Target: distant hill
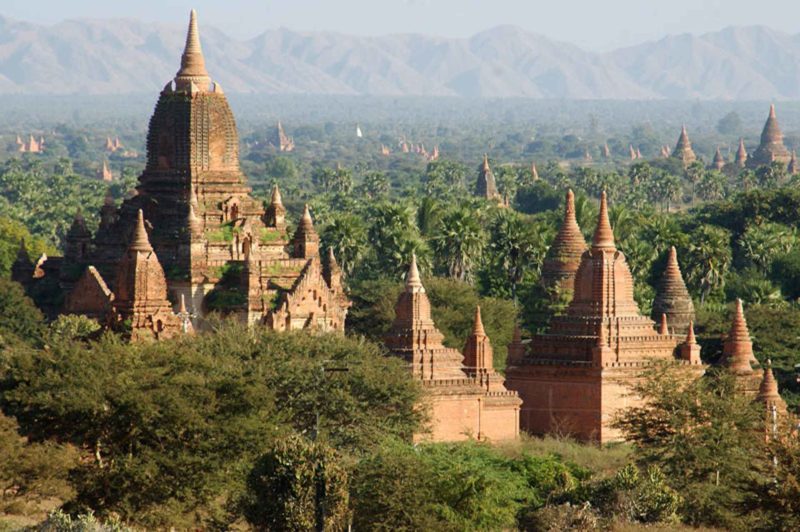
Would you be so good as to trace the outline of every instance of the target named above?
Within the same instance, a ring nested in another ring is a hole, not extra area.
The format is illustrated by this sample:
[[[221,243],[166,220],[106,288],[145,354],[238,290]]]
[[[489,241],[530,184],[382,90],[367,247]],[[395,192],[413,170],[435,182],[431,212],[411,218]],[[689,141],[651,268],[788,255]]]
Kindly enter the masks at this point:
[[[699,36],[681,34],[599,55],[511,26],[500,26],[464,39],[444,38],[413,34],[365,37],[326,32],[308,33],[281,29],[267,31],[250,40],[235,40],[201,22],[202,41],[210,73],[228,92],[300,94],[455,96],[501,98],[514,97],[582,99],[800,99],[800,35],[790,35],[762,27],[729,28]],[[161,88],[177,71],[185,28],[139,22],[129,19],[68,21],[52,26],[42,26],[0,17],[0,93],[69,94],[77,93],[106,94],[151,92]]]

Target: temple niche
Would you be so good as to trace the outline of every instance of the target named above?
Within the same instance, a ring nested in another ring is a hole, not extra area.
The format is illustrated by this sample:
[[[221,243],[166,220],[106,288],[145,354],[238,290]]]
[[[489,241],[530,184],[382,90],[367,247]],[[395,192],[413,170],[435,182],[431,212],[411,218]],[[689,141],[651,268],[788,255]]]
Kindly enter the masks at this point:
[[[137,183],[136,194],[117,207],[109,197],[101,210],[101,225],[93,236],[78,219],[69,233],[65,258],[51,257],[42,264],[42,277],[57,278],[66,300],[73,301],[72,312],[84,307],[68,296],[89,265],[96,271],[84,282],[92,284],[95,277],[103,279],[125,321],[150,320],[125,307],[125,287],[120,285],[119,268],[129,257],[131,243],[141,235],[139,219],[144,224],[152,254],[162,271],[166,290],[164,298],[158,297],[159,308],[168,302],[177,310],[181,299],[197,327],[202,327],[203,317],[213,310],[236,316],[241,320],[282,330],[300,328],[343,331],[349,302],[340,283],[328,283],[324,274],[331,266],[320,255],[319,243],[308,208],[303,214],[295,237],[286,234],[286,212],[277,185],[267,209],[254,198],[239,165],[239,139],[234,117],[222,88],[208,75],[202,51],[196,13],[192,11],[180,68],[160,94],[148,126],[146,166]],[[151,312],[157,337],[167,336],[172,324]]]
[[[686,367],[688,376],[699,376],[704,371],[699,359],[699,351],[686,342],[694,342],[694,337],[685,340],[670,330],[666,315],[661,315],[660,325],[640,314],[638,306],[633,297],[633,280],[624,255],[616,247],[608,215],[606,197],[602,193],[599,216],[591,247],[584,252],[574,278],[574,295],[565,313],[552,319],[547,332],[535,336],[521,352],[519,346],[514,346],[515,354],[506,373],[508,388],[518,392],[523,401],[520,417],[521,428],[535,434],[551,433],[572,435],[583,440],[606,442],[622,437],[611,425],[612,418],[623,409],[638,404],[637,398],[631,395],[631,386],[640,377],[641,371],[654,361],[673,361]]]
[[[466,342],[463,355],[458,350],[443,346],[444,336],[436,327],[431,315],[431,305],[420,277],[415,257],[412,258],[404,290],[400,295],[395,308],[395,319],[384,341],[391,353],[407,361],[411,376],[423,385],[425,403],[430,409],[430,432],[415,435],[414,440],[457,441],[475,438],[482,440],[499,440],[512,439],[518,437],[520,399],[515,392],[507,390],[500,375],[493,369],[493,355],[490,342],[482,324],[480,309],[476,309],[473,330]]]

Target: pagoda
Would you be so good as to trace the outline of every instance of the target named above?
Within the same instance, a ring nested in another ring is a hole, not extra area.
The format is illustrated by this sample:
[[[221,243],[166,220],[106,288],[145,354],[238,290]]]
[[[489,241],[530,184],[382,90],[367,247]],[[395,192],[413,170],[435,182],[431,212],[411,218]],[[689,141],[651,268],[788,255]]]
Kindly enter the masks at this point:
[[[572,292],[574,288],[574,280],[583,254],[586,250],[586,242],[576,219],[574,197],[573,190],[568,190],[566,194],[564,217],[560,228],[545,258],[542,266],[541,281],[542,286],[548,289],[556,288],[558,292]]]
[[[771,360],[767,359],[766,363],[763,368],[763,374],[756,400],[764,404],[767,410],[768,419],[773,412],[779,416],[785,416],[788,411],[787,404],[780,395],[778,385],[772,370]]]
[[[726,164],[725,159],[722,154],[719,147],[717,147],[711,164],[709,167],[710,169],[714,169],[718,171],[722,171]]]
[[[495,178],[490,168],[487,154],[485,154],[484,158],[479,170],[476,186],[476,195],[491,201],[502,202],[502,199],[497,189]]]
[[[573,297],[564,315],[553,317],[546,333],[534,336],[521,358],[507,369],[507,387],[518,392],[524,403],[520,416],[521,428],[535,434],[552,433],[568,433],[582,440],[605,442],[621,438],[621,434],[610,426],[614,416],[622,409],[638,404],[637,399],[630,395],[631,387],[640,377],[642,370],[655,361],[673,361],[687,366],[689,375],[695,376],[704,372],[699,360],[685,360],[678,351],[680,337],[670,332],[664,316],[658,331],[654,321],[642,315],[633,296],[633,279],[623,253],[617,249],[608,216],[606,197],[604,192],[601,197],[599,218],[590,249],[584,252],[575,278]]]
[[[516,393],[506,389],[501,376],[494,371],[491,344],[483,326],[479,309],[477,308],[472,332],[466,342],[463,356],[458,350],[443,346],[444,335],[437,328],[431,316],[431,305],[420,277],[415,256],[412,256],[404,291],[400,294],[395,309],[395,319],[384,341],[391,353],[407,362],[412,376],[422,384],[425,402],[430,409],[430,433],[415,435],[415,440],[456,441],[472,438],[495,440],[512,439],[518,437],[520,399]]]
[[[745,147],[743,138],[740,138],[735,160],[737,168],[742,168],[746,167],[748,155]]]
[[[755,397],[758,393],[761,379],[754,370],[759,364],[753,353],[752,343],[744,314],[741,298],[737,300],[730,329],[723,342],[723,351],[720,363],[725,367],[735,376],[738,388],[747,395]]]
[[[791,157],[790,153],[783,143],[783,135],[777,120],[774,104],[771,104],[769,114],[763,129],[761,136],[760,144],[757,149],[753,152],[748,161],[749,166],[753,168],[764,165],[768,165],[774,161],[786,164],[790,161]]]
[[[201,46],[196,13],[192,11],[180,67],[174,78],[162,89],[148,126],[146,166],[139,179],[135,195],[117,207],[108,198],[101,211],[101,223],[88,248],[82,267],[92,264],[121,304],[118,270],[138,230],[137,213],[141,211],[149,233],[148,240],[164,272],[169,300],[176,306],[182,297],[198,328],[209,311],[225,312],[251,324],[261,323],[280,330],[299,328],[342,331],[349,303],[340,286],[330,286],[323,275],[324,261],[320,258],[318,241],[308,210],[301,219],[302,234],[293,241],[287,233],[284,207],[277,187],[267,210],[252,195],[239,163],[239,140],[235,121],[223,89],[208,75]],[[59,265],[60,258],[49,258],[42,267],[45,274]]]
[[[665,314],[674,333],[682,335],[687,333],[690,324],[695,318],[695,311],[692,299],[685,285],[678,262],[676,249],[673,245],[668,252],[666,267],[659,282],[650,317],[654,320],[660,319]]]
[[[270,144],[281,152],[289,152],[293,151],[295,147],[294,140],[286,135],[280,121],[278,121],[276,128],[270,140]]]
[[[696,155],[693,150],[687,132],[686,126],[684,125],[679,136],[676,146],[671,156],[680,160],[683,164],[686,167],[697,159]]]

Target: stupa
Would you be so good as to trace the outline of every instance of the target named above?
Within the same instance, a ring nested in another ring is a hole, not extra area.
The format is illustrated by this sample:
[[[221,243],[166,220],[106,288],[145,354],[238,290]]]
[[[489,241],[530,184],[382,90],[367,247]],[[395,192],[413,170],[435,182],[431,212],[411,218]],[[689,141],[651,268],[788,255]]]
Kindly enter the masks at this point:
[[[684,167],[689,165],[697,159],[696,155],[693,150],[687,132],[686,126],[684,125],[679,136],[676,146],[671,156],[678,159],[683,163]]]
[[[534,336],[521,359],[509,367],[506,374],[508,388],[519,392],[524,404],[520,416],[521,428],[535,434],[553,433],[570,434],[580,439],[605,442],[622,437],[611,425],[612,418],[622,409],[639,403],[630,394],[630,387],[641,376],[641,371],[654,361],[670,361],[687,366],[687,374],[695,377],[704,371],[699,361],[684,360],[677,349],[680,338],[670,332],[664,323],[657,332],[654,321],[642,315],[633,296],[633,280],[624,255],[616,247],[608,215],[606,196],[604,192],[601,197],[599,218],[590,249],[584,252],[575,278],[573,298],[564,315],[554,317],[546,333]]]
[[[743,138],[739,138],[739,145],[736,154],[736,165],[738,168],[742,168],[746,167],[748,155],[745,147]]]
[[[575,275],[581,262],[581,258],[586,249],[586,242],[576,219],[574,196],[573,190],[568,190],[566,194],[564,216],[562,224],[547,254],[542,266],[541,282],[544,287],[550,289],[557,288],[558,292],[573,292]]]
[[[753,168],[764,165],[768,165],[774,161],[786,164],[790,161],[791,157],[790,153],[783,143],[783,135],[777,120],[774,104],[771,104],[769,114],[761,134],[760,146],[753,152],[748,161],[748,165]]]
[[[741,299],[737,299],[733,315],[730,329],[723,343],[723,351],[720,363],[735,375],[738,386],[743,393],[755,397],[758,392],[761,379],[753,368],[760,366],[754,355],[752,343],[744,314],[743,307]]]
[[[689,325],[695,318],[695,311],[692,299],[685,285],[678,262],[676,249],[673,245],[669,250],[666,267],[659,282],[650,317],[654,320],[660,319],[663,314],[667,316],[669,325],[674,333],[682,335],[687,333]]]
[[[711,164],[710,168],[720,171],[725,167],[726,163],[725,159],[722,154],[719,147],[717,147]]]

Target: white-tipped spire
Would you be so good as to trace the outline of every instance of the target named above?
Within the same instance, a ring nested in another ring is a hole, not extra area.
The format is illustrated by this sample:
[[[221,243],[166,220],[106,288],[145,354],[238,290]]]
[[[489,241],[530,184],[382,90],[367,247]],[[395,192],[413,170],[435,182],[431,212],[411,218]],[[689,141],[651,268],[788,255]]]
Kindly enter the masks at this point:
[[[175,77],[176,88],[179,90],[188,88],[192,90],[192,83],[196,88],[191,92],[203,91],[207,91],[210,83],[210,78],[205,67],[205,62],[200,42],[196,11],[193,9],[190,14],[190,21],[186,39],[185,48],[181,58],[181,66]]]

